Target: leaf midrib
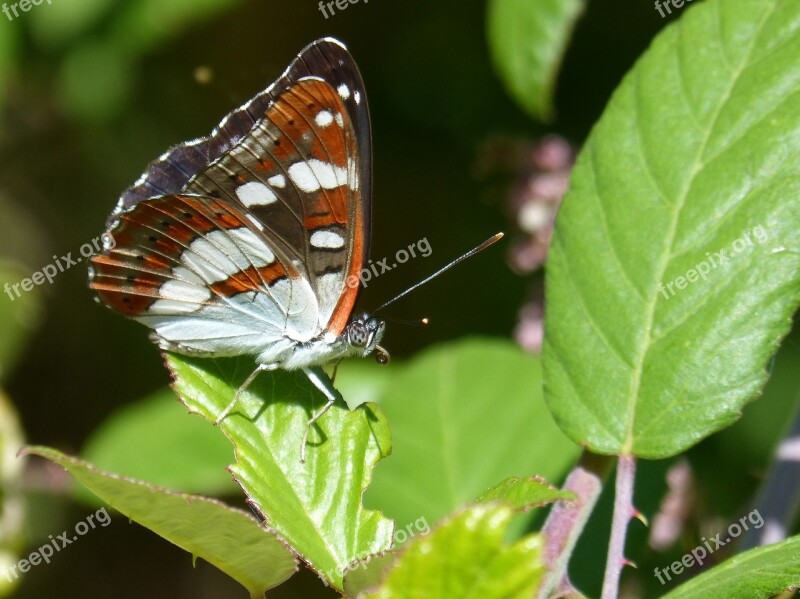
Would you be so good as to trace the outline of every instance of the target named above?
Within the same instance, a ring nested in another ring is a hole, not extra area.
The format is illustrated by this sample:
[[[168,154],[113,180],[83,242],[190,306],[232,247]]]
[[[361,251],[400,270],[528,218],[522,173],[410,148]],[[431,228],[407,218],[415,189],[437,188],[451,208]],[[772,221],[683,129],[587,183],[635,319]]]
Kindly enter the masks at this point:
[[[652,299],[646,303],[644,335],[638,351],[638,355],[633,361],[635,367],[632,372],[630,393],[627,402],[627,410],[626,436],[621,452],[622,456],[633,453],[634,429],[636,418],[636,404],[640,389],[644,362],[650,349],[657,302],[657,285],[662,280],[672,256],[680,214],[684,206],[693,182],[698,173],[702,170],[701,158],[707,146],[720,115],[740,77],[749,64],[755,44],[766,22],[775,10],[776,5],[774,1],[759,23],[750,39],[750,45],[736,69],[732,70],[728,88],[718,103],[702,140],[692,161],[692,172],[686,179],[682,189],[677,196],[673,216],[667,236],[668,248],[660,257],[656,276],[653,280],[649,295]],[[637,135],[638,151],[649,173],[649,163],[642,151],[641,138]],[[682,35],[683,27],[679,21],[678,35]],[[634,116],[638,122],[640,112],[637,107]],[[720,4],[716,2],[715,7],[719,14]],[[677,68],[681,69],[680,57]],[[722,53],[722,43],[720,39],[720,50]]]

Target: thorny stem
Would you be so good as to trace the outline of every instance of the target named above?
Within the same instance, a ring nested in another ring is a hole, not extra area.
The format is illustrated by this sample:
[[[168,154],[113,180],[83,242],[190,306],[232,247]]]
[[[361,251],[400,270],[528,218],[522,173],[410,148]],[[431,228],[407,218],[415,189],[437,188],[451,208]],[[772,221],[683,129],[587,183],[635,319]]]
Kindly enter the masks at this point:
[[[601,599],[614,599],[618,598],[619,582],[622,569],[628,562],[624,556],[624,549],[628,522],[638,513],[632,503],[636,464],[634,455],[621,455],[618,459],[611,535],[603,584]]]
[[[540,599],[556,596],[561,597],[578,595],[568,578],[567,565],[577,541],[602,491],[603,482],[613,464],[612,457],[600,456],[584,451],[579,462],[571,472],[564,483],[563,489],[573,492],[577,499],[566,501],[558,501],[553,507],[542,529],[544,544],[542,557],[548,572],[540,588],[538,595]]]

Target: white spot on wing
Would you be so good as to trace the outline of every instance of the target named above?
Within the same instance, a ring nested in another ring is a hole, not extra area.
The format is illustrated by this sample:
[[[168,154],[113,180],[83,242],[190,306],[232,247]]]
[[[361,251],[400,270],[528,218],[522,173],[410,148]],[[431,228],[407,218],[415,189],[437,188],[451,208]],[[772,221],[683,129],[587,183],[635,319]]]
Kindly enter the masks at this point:
[[[341,113],[337,113],[335,116],[335,120],[338,126],[342,128],[344,128],[344,121],[343,117]]]
[[[244,228],[239,228],[228,231],[228,233],[234,240],[238,247],[238,255],[235,260],[242,269],[246,269],[252,265],[258,267],[265,266],[275,261],[275,255],[267,245],[251,230]],[[240,257],[245,259],[240,261]],[[219,231],[212,234],[220,233]]]
[[[345,242],[344,238],[339,234],[333,231],[323,230],[317,230],[312,233],[310,240],[311,245],[317,248],[332,249],[338,249],[343,247]]]
[[[211,291],[205,286],[200,286],[180,280],[173,279],[166,282],[159,289],[159,295],[164,299],[197,304],[207,301],[211,296]]]
[[[346,169],[332,164],[320,161],[315,158],[306,162],[299,162],[294,164],[289,167],[288,172],[291,179],[298,188],[305,192],[313,192],[321,189],[334,189],[340,186],[348,184],[348,174]]]
[[[343,287],[343,279],[341,273],[327,273],[317,278],[316,284],[319,300],[319,318],[320,325],[324,326],[328,321],[335,308],[339,301]]]
[[[348,158],[347,178],[349,186],[352,190],[357,191],[359,188],[359,180],[358,169],[356,161],[352,158]]]
[[[268,205],[277,201],[277,197],[274,192],[261,182],[253,181],[244,184],[236,188],[235,192],[237,196],[247,208],[256,205]]]
[[[350,96],[350,90],[348,86],[343,83],[338,86],[337,91],[339,95],[342,99],[347,100]]]
[[[255,226],[260,230],[264,231],[264,225],[257,219],[251,214],[245,214],[246,218]]]
[[[253,266],[260,267],[270,264],[275,260],[274,252],[250,229],[243,227],[230,230],[217,230],[192,242],[188,250],[182,253],[181,262],[187,269],[197,274],[208,284],[225,280],[234,275]]]
[[[284,174],[278,174],[273,176],[268,179],[268,183],[273,187],[280,188],[285,188],[286,184],[286,180]]]
[[[333,114],[327,110],[323,110],[318,113],[315,118],[316,124],[320,127],[326,127],[332,123],[334,119]]]
[[[148,308],[147,313],[151,315],[164,315],[185,314],[192,313],[200,309],[202,306],[201,304],[189,303],[167,299],[159,299]]]
[[[361,96],[359,91],[355,91],[354,95],[354,99],[356,103],[356,104],[360,104],[361,100]]]
[[[174,278],[196,286],[204,286],[205,282],[196,274],[194,272],[183,266],[177,266],[172,271],[172,275]]]

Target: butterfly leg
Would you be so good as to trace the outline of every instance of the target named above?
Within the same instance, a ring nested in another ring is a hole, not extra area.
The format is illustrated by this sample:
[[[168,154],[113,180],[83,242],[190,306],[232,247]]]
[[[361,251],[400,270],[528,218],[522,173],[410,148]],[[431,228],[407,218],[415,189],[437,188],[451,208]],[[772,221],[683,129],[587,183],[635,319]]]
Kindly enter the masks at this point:
[[[331,383],[331,384],[335,383],[335,379],[338,371],[338,368],[342,361],[342,359],[338,359],[333,365],[333,369],[330,377]]]
[[[326,404],[310,418],[307,424],[301,448],[301,463],[305,463],[306,447],[310,430],[314,423],[325,414],[335,402],[336,398],[332,383],[328,380],[326,375],[320,369],[304,368],[303,370],[311,382],[326,396],[327,400]]]
[[[261,372],[274,370],[278,368],[278,365],[270,364],[259,364],[255,370],[253,371],[239,388],[234,396],[232,400],[214,422],[215,426],[224,420],[236,404],[238,401],[241,395],[250,385]]]

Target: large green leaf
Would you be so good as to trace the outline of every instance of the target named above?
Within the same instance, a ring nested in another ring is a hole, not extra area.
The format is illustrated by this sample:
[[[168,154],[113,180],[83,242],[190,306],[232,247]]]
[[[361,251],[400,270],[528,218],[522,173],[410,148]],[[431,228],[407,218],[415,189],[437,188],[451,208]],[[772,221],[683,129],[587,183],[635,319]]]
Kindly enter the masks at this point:
[[[496,69],[513,98],[534,117],[547,120],[551,115],[555,83],[559,67],[575,23],[585,7],[586,0],[489,0],[487,21],[489,45]]]
[[[27,447],[22,453],[41,456],[62,466],[77,480],[115,509],[180,547],[218,567],[248,589],[252,597],[261,597],[265,591],[278,585],[292,575],[298,569],[295,557],[275,534],[262,526],[249,514],[208,498],[172,492],[151,485],[98,470],[86,462],[65,455],[55,450],[44,447]]]
[[[697,576],[666,595],[663,599],[704,599],[708,597],[769,597],[779,594],[788,589],[800,587],[800,537],[793,537],[782,542],[753,549],[729,559],[717,566]],[[696,567],[698,554],[687,553],[692,559],[691,563]],[[675,577],[674,571],[669,570],[670,577]],[[666,575],[662,572],[661,577],[667,581]]]
[[[572,186],[558,217],[547,269],[547,308],[544,356],[546,400],[558,423],[570,437],[600,453],[632,453],[653,459],[675,454],[735,420],[744,404],[758,393],[767,378],[765,366],[788,329],[800,296],[800,32],[800,4],[794,0],[711,0],[684,10],[680,18],[664,30],[618,88],[582,152],[572,176]]]
[[[333,587],[342,588],[342,571],[355,559],[385,550],[390,546],[393,524],[378,512],[362,509],[361,495],[369,483],[375,462],[390,452],[390,436],[386,420],[373,404],[365,404],[351,411],[339,400],[317,423],[310,434],[306,463],[300,463],[301,442],[311,414],[321,408],[325,400],[301,372],[276,371],[261,374],[242,396],[238,404],[219,427],[234,443],[236,462],[230,469],[268,525],[279,533]],[[212,421],[223,411],[254,366],[252,358],[203,360],[169,355],[168,364],[176,377],[175,390],[191,410]]]
[[[375,481],[366,494],[367,505],[378,506],[401,526],[423,517],[432,523],[472,499],[504,478],[535,473],[551,480],[560,479],[579,453],[579,448],[565,438],[552,421],[542,399],[540,361],[505,340],[471,339],[432,348],[411,360],[390,370],[388,383],[381,386],[379,402],[392,425],[393,455],[376,468]]]
[[[378,588],[358,595],[365,598],[448,599],[507,599],[532,597],[545,570],[540,560],[540,539],[538,535],[530,535],[509,546],[504,543],[504,535],[514,512],[509,506],[497,503],[470,506],[456,513],[441,523],[428,535],[412,539],[383,579]]]
[[[100,468],[169,488],[180,489],[185,492],[207,495],[238,494],[240,491],[225,468],[233,459],[233,451],[229,442],[218,431],[196,416],[188,416],[185,407],[179,403],[171,390],[165,389],[131,405],[126,405],[113,414],[99,427],[93,431],[82,452],[82,458]]]

